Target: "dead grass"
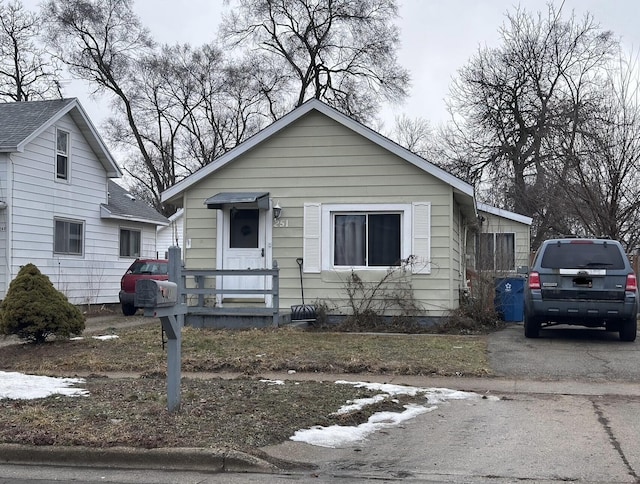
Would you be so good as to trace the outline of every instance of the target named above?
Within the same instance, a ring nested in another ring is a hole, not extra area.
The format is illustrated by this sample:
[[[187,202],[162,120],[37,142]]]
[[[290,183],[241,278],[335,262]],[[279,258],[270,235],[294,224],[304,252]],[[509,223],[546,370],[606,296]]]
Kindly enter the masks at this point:
[[[215,380],[185,379],[182,385],[182,403],[180,412],[171,414],[166,411],[165,384],[163,379],[125,379],[89,378],[86,385],[91,394],[87,397],[68,397],[54,396],[37,401],[11,400],[0,400],[0,442],[33,445],[54,445],[103,447],[124,446],[149,448],[164,447],[226,447],[250,452],[256,448],[285,441],[297,430],[315,425],[347,424],[361,420],[363,415],[340,417],[330,415],[349,399],[370,396],[371,392],[345,385],[309,381],[302,383],[287,382],[283,385],[275,385],[255,379]],[[382,408],[399,409],[398,403],[388,402]]]
[[[89,397],[51,397],[39,400],[0,400],[0,442],[39,445],[65,445],[157,447],[204,447],[219,446],[251,452],[262,446],[285,441],[297,430],[315,425],[350,424],[363,422],[374,412],[383,409],[401,410],[407,399],[384,403],[345,417],[331,415],[348,400],[371,395],[369,391],[329,382],[288,382],[284,385],[268,385],[257,377],[261,372],[284,370],[311,372],[487,376],[486,338],[482,336],[359,334],[303,331],[294,329],[231,331],[184,329],[182,345],[182,372],[241,372],[245,377],[227,380],[210,375],[205,378],[184,378],[182,384],[182,405],[179,412],[170,415],[166,409],[166,353],[163,349],[159,324],[155,322],[136,328],[109,329],[104,332],[118,334],[118,339],[102,341],[89,337],[76,341],[56,341],[42,345],[12,345],[3,347],[0,353],[0,370],[57,376],[89,375],[85,386],[91,392]],[[112,372],[134,374],[114,379]]]
[[[357,373],[365,372],[414,375],[455,375],[482,376],[487,374],[486,336],[414,335],[312,332],[288,328],[238,331],[221,331],[184,328],[182,342],[182,369],[186,372],[208,372],[233,371],[252,375],[267,371],[292,370],[307,372]],[[147,374],[165,373],[166,353],[163,347],[158,323],[136,328],[105,331],[117,333],[118,339],[103,341],[90,338],[74,341],[56,341],[41,345],[13,345],[4,347],[0,355],[0,369],[51,375],[83,373],[132,372]]]

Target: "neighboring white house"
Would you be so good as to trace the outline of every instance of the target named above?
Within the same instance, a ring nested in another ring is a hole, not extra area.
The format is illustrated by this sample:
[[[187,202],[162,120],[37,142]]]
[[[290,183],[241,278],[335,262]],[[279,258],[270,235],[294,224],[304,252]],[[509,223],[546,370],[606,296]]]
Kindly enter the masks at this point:
[[[298,259],[302,259],[306,301],[329,301],[342,311],[348,306],[344,282],[354,270],[363,280],[377,281],[402,260],[411,261],[407,274],[415,297],[424,309],[425,317],[439,317],[458,307],[461,292],[465,289],[468,264],[474,262],[475,236],[479,229],[479,219],[472,186],[318,100],[307,102],[213,162],[165,191],[161,200],[184,208],[184,259],[186,267],[192,269],[227,269],[270,268],[275,259],[280,269],[280,309],[286,311],[301,300]],[[230,276],[216,281],[216,288],[247,288]],[[250,283],[263,288],[265,281],[255,277]],[[229,303],[237,303],[242,294],[231,294]],[[214,303],[218,306],[226,304],[226,298],[218,296]],[[272,302],[267,296],[260,304],[269,306]],[[528,241],[518,237],[518,242],[528,246]]]
[[[474,255],[475,260],[472,266],[480,271],[491,271],[503,274],[516,273],[519,267],[529,266],[529,258],[531,253],[530,240],[530,227],[532,223],[532,218],[482,203],[477,204],[480,225],[478,229]]]
[[[120,170],[79,102],[75,99],[67,99],[0,104],[0,261],[0,298],[4,297],[11,281],[23,265],[33,262],[73,304],[97,304],[118,302],[119,280],[130,264],[137,256],[156,257],[156,225],[168,225],[168,220],[146,204],[137,200],[112,180],[121,176]]]
[[[183,216],[184,210],[181,208],[176,211],[173,215],[169,217],[169,225],[163,226],[158,226],[157,231],[157,258],[167,258],[169,247],[174,246],[183,247]]]

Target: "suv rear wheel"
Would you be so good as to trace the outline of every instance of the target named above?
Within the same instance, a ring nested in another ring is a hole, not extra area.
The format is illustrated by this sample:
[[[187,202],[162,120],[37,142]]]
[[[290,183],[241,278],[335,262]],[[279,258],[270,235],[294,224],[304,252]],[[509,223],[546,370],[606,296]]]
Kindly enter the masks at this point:
[[[633,318],[620,324],[619,337],[621,341],[632,342],[636,340],[637,330],[637,318]]]
[[[538,338],[541,325],[540,321],[534,317],[530,316],[525,311],[524,318],[524,333],[526,338]]]

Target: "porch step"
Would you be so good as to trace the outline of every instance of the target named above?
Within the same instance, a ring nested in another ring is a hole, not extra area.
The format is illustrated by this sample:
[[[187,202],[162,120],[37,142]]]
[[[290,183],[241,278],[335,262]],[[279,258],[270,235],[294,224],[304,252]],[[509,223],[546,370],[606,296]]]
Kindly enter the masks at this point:
[[[274,316],[272,308],[230,307],[189,307],[188,313],[185,316],[185,325],[197,328],[228,329],[242,329],[274,327]],[[282,323],[282,315],[280,314],[278,318],[279,322],[278,324]]]
[[[266,316],[273,317],[273,308],[257,307],[207,307],[189,306],[187,311],[191,314],[204,315],[229,316]]]

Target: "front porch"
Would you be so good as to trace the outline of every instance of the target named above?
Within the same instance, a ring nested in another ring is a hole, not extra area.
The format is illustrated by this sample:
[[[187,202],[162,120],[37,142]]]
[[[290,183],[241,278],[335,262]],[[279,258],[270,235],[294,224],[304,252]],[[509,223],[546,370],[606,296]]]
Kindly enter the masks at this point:
[[[291,314],[281,315],[279,309],[279,269],[275,260],[272,269],[223,269],[209,270],[180,268],[180,273],[177,278],[179,287],[179,301],[187,303],[187,312],[185,316],[185,325],[198,328],[233,329],[241,329],[265,327],[277,327],[291,321]],[[265,278],[264,289],[255,288],[245,289],[217,287],[223,276],[231,276],[235,278],[258,277]],[[233,299],[229,301],[225,299],[225,295],[233,295]]]

